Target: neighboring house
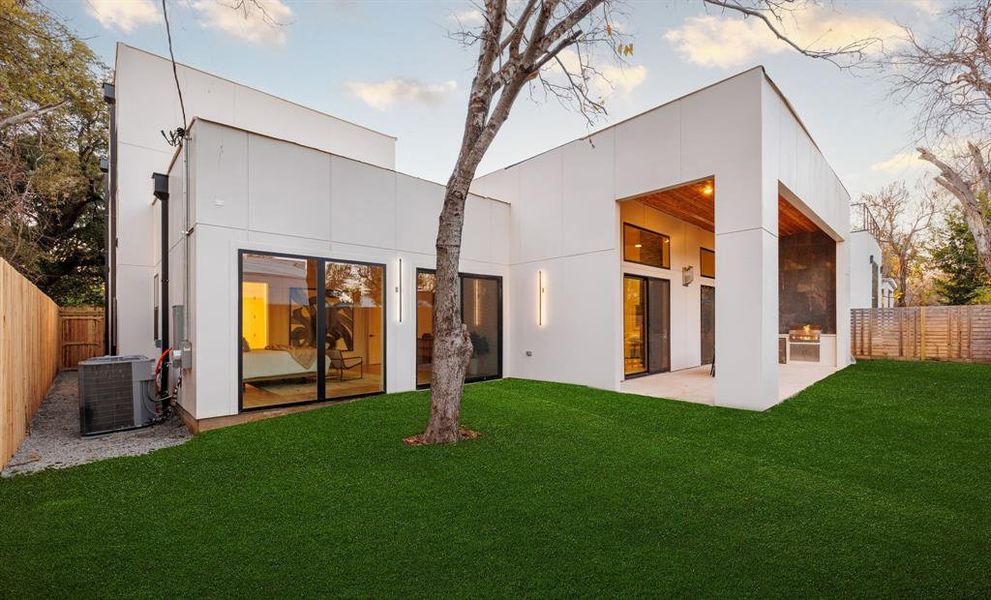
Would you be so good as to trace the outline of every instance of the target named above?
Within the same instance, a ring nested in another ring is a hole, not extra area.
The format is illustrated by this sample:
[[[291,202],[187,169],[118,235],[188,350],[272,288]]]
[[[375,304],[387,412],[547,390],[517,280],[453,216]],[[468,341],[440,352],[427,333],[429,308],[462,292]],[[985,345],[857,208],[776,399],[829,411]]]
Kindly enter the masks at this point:
[[[880,299],[879,308],[892,308],[896,306],[896,297],[897,283],[896,279],[890,277],[886,277],[882,279],[880,291]]]
[[[832,368],[849,365],[849,312],[852,290],[870,277],[852,240],[848,195],[786,100],[761,68],[754,68],[593,134],[477,179],[467,204],[461,267],[462,314],[476,351],[468,370],[470,381],[510,376],[583,384],[616,391],[625,379],[717,361],[714,402],[719,405],[761,410],[778,402],[779,355]],[[111,169],[113,252],[110,315],[115,353],[157,355],[166,336],[173,348],[183,348],[179,403],[186,418],[202,422],[264,408],[414,389],[430,384],[434,241],[444,186],[393,171],[396,139],[181,65],[179,70],[191,139],[177,152],[159,134],[182,123],[168,60],[119,44],[115,71]],[[162,231],[166,237],[167,281],[162,282]]]
[[[858,203],[850,205],[851,217],[851,229],[850,233],[851,253],[850,308],[876,308],[883,307],[882,288],[884,278],[882,249],[879,243],[880,229],[866,204]]]

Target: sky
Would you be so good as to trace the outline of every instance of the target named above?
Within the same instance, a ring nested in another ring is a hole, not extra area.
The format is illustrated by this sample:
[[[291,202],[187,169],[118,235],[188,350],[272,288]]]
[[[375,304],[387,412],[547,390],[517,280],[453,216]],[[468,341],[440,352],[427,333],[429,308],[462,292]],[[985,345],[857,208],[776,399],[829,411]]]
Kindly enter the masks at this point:
[[[319,1],[263,0],[268,18],[257,12],[246,15],[229,7],[239,0],[166,0],[176,56],[178,61],[397,137],[397,170],[442,183],[447,180],[458,151],[476,49],[464,47],[449,34],[460,26],[475,26],[481,13],[470,2],[421,0],[357,0]],[[479,169],[479,175],[523,159],[629,117],[754,66],[762,65],[788,98],[854,199],[897,179],[913,184],[929,176],[929,169],[915,157],[914,106],[888,96],[886,83],[875,71],[840,69],[825,61],[804,57],[773,38],[759,22],[707,7],[699,0],[629,0],[615,26],[634,43],[634,53],[622,67],[604,55],[599,62],[611,82],[597,84],[609,113],[590,128],[584,118],[554,101],[522,95]],[[945,10],[951,0],[838,0],[791,13],[782,24],[793,39],[816,48],[829,48],[867,37],[882,39],[886,50],[898,49],[904,25],[923,35],[946,35]],[[163,55],[168,51],[160,0],[42,0],[112,68],[117,41]]]

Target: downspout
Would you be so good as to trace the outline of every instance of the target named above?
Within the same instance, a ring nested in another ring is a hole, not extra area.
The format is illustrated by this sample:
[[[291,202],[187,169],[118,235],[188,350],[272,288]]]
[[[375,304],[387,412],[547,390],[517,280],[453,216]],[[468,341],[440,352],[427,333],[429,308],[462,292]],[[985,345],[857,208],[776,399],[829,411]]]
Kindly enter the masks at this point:
[[[169,207],[168,175],[155,172],[152,176],[154,183],[154,197],[161,202],[161,255],[160,266],[161,270],[160,283],[161,289],[160,314],[162,347],[163,351],[170,348],[169,313],[167,309],[169,300]],[[162,362],[161,379],[163,383],[160,390],[160,399],[163,403],[163,409],[169,405],[169,360]]]
[[[189,254],[191,230],[190,215],[190,208],[191,200],[189,196],[190,183],[189,160],[190,147],[188,143],[191,138],[187,126],[183,136],[183,143],[184,149],[183,156],[184,166],[183,189],[184,213],[184,224],[183,239],[184,243],[183,258],[184,279],[183,290],[183,339],[179,340],[183,358],[182,369],[188,369],[192,367],[190,354],[191,346],[189,339],[189,316],[190,310],[189,301],[190,279],[190,261]]]
[[[103,98],[109,109],[109,162],[107,169],[109,176],[107,184],[105,227],[105,332],[105,352],[112,355],[116,355],[116,256],[117,234],[116,211],[117,189],[117,136],[115,84],[106,81],[103,85]]]

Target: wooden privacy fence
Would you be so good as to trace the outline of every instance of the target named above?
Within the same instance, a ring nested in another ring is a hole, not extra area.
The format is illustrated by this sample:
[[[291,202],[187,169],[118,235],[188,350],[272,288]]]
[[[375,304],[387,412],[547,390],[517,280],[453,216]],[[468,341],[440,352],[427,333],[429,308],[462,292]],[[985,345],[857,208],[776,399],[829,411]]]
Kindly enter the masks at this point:
[[[936,360],[991,363],[991,305],[971,305],[963,306],[903,307],[899,308],[857,309],[851,310],[851,339],[853,356],[859,359],[883,358],[911,360]]]
[[[59,313],[59,329],[60,333],[59,350],[59,369],[69,369],[76,368],[79,362],[95,356],[101,356],[105,354],[104,345],[104,309],[100,307],[61,307]]]
[[[58,370],[59,310],[55,303],[2,259],[0,259],[0,466],[5,465],[26,435],[28,425],[41,403]]]

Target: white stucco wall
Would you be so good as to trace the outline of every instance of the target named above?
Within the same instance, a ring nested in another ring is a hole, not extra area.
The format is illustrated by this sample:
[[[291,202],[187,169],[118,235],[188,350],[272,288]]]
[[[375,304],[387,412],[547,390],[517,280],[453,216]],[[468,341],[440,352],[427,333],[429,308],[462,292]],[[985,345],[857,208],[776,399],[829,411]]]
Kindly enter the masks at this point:
[[[880,266],[882,262],[881,248],[878,243],[867,230],[850,233],[850,308],[872,308],[872,289],[873,283],[871,257]],[[880,292],[883,276],[879,276],[877,281],[879,305],[880,308]]]
[[[782,183],[801,199],[802,209],[838,241],[838,314],[846,315],[849,280],[845,240],[849,227],[848,196],[831,168],[760,68],[755,68],[594,134],[477,179],[472,190],[511,202],[513,242],[510,253],[514,305],[533,307],[514,314],[508,360],[510,375],[618,389],[623,378],[622,323],[622,272],[638,273],[638,269],[620,260],[620,200],[714,175],[716,219],[714,241],[719,292],[716,297],[717,404],[760,410],[777,402],[778,289],[777,200]],[[672,369],[698,364],[698,283],[684,290],[680,272],[672,263]],[[545,280],[545,324],[539,327],[536,316],[538,270]],[[838,338],[848,339],[848,318],[839,318]]]
[[[386,265],[386,392],[415,389],[415,269],[434,267],[436,223],[442,204],[443,186],[365,163],[223,125],[197,119],[190,133],[190,192],[193,232],[191,317],[194,366],[184,377],[182,405],[198,419],[234,414],[238,411],[237,369],[240,344],[238,328],[238,250],[250,250],[379,263]],[[468,200],[461,271],[503,277],[504,322],[508,322],[509,205],[473,194]],[[399,260],[402,259],[403,321],[399,323]],[[181,285],[173,286],[173,303],[181,303]],[[172,273],[181,272],[178,252],[173,255]],[[181,156],[170,173],[177,174],[182,168]]]
[[[825,159],[761,68],[755,68],[598,132],[475,180],[468,204],[461,271],[503,276],[503,375],[618,389],[623,379],[622,273],[662,276],[671,280],[672,369],[691,367],[699,363],[699,285],[716,283],[698,274],[698,246],[715,248],[719,292],[716,296],[716,404],[760,410],[777,402],[778,277],[777,198],[782,193],[837,241],[837,348],[848,348],[851,271],[848,195]],[[343,157],[324,148],[289,142],[198,118],[188,145],[191,224],[190,313],[194,367],[184,384],[183,405],[198,419],[237,412],[237,251],[244,249],[386,264],[387,283],[386,368],[387,392],[415,387],[415,269],[433,267],[436,224],[443,197],[443,186],[396,173],[385,165]],[[133,144],[120,152],[130,191],[120,194],[123,227],[130,230],[120,253],[120,314],[134,317],[120,328],[132,351],[151,353],[151,283],[157,261],[155,208],[150,205],[150,173],[169,164],[162,151]],[[709,177],[715,180],[715,233],[705,231],[623,199]],[[621,261],[621,224],[624,218],[672,236],[672,269],[657,270]],[[181,238],[175,238],[172,253],[172,304],[182,301]],[[398,322],[399,259],[403,264],[404,322]],[[696,280],[688,287],[681,285],[681,266],[696,265]],[[173,236],[182,229],[178,201],[172,201]],[[544,283],[542,322],[538,324],[538,272]],[[175,187],[181,188],[182,155],[171,170]],[[136,100],[124,85],[117,104],[131,106]],[[848,352],[837,352],[836,365],[847,365]]]
[[[117,185],[117,293],[118,353],[154,355],[155,351],[144,333],[151,328],[152,314],[149,298],[157,251],[150,232],[159,228],[154,216],[151,176],[153,172],[165,173],[174,152],[159,132],[172,130],[183,123],[170,61],[166,59],[123,44],[118,44],[114,77],[115,93]],[[178,72],[188,119],[195,117],[212,118],[241,127],[390,169],[395,167],[395,138],[180,64]]]

